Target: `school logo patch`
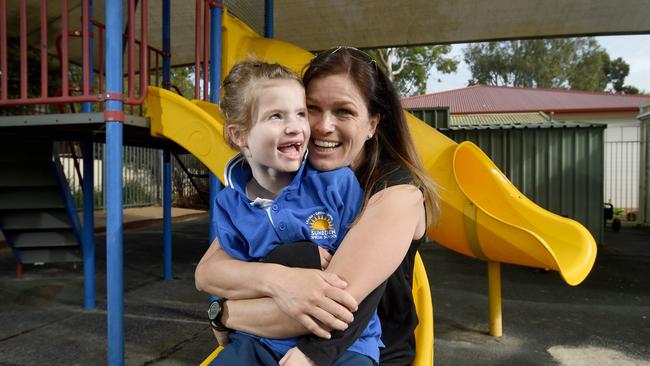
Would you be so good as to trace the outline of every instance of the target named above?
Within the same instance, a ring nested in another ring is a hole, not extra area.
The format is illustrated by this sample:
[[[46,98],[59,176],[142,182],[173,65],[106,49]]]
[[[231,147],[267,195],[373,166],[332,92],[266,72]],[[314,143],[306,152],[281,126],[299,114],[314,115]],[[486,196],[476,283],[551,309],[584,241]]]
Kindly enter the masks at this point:
[[[331,215],[325,212],[319,211],[309,216],[305,223],[310,226],[310,239],[313,240],[334,239],[338,237],[333,223],[333,219]]]

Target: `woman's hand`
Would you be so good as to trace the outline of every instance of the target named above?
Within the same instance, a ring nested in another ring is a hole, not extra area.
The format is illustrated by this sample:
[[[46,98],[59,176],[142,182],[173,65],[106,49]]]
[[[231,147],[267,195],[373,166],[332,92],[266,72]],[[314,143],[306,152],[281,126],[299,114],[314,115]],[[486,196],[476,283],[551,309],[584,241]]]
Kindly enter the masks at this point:
[[[312,361],[305,355],[296,347],[294,347],[288,351],[285,355],[279,362],[279,366],[316,366],[316,364]]]
[[[285,267],[285,274],[279,277],[275,284],[272,297],[282,311],[302,324],[307,330],[319,337],[329,339],[331,330],[345,330],[353,318],[353,312],[357,311],[358,303],[354,298],[344,290],[348,284],[335,274],[312,269],[291,268]]]

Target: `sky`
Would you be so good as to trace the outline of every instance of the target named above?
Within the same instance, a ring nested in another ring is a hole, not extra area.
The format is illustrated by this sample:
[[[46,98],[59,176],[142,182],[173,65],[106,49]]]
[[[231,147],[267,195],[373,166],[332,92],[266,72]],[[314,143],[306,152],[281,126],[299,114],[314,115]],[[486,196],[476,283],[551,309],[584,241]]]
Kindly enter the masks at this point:
[[[635,35],[631,36],[610,36],[596,37],[602,47],[606,49],[612,59],[620,57],[630,65],[630,72],[628,76],[625,80],[625,84],[635,86],[640,90],[650,94],[650,35]],[[466,87],[468,82],[471,78],[471,73],[467,65],[462,60],[462,51],[467,44],[454,44],[450,56],[460,61],[458,68],[456,73],[447,75],[437,73],[435,70],[427,82],[427,93],[431,93]]]

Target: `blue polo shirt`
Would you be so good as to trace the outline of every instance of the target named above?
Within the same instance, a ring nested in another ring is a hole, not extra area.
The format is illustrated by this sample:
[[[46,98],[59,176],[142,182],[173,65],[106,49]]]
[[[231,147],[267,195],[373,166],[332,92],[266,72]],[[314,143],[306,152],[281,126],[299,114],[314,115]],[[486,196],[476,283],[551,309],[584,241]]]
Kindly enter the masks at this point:
[[[252,178],[252,171],[242,155],[238,155],[226,165],[225,178],[226,187],[217,194],[215,205],[215,212],[217,225],[217,236],[222,249],[234,258],[245,261],[258,261],[262,259],[276,247],[282,244],[306,240],[332,251],[336,250],[359,212],[363,202],[364,194],[353,172],[347,167],[329,171],[317,171],[305,160],[289,185],[280,192],[274,200],[261,199],[251,200],[246,193],[246,185]],[[380,340],[381,328],[376,312],[367,328],[348,350],[367,355],[378,363],[379,359],[379,347],[384,347]],[[269,339],[251,335],[276,352],[284,354],[297,344],[298,337],[283,339]]]

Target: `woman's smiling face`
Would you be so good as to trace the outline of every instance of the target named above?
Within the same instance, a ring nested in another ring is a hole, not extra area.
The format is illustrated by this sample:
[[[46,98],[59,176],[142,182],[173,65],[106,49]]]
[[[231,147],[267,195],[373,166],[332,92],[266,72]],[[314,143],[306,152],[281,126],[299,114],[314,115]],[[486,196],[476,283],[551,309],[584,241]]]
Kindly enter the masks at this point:
[[[368,110],[366,101],[352,80],[344,74],[336,74],[315,79],[310,82],[307,88],[307,105],[311,130],[311,138],[309,144],[309,153],[308,157],[312,165],[318,170],[330,170],[349,165],[354,170],[363,156],[363,150],[365,141],[374,134],[379,119],[379,115],[371,116]]]

